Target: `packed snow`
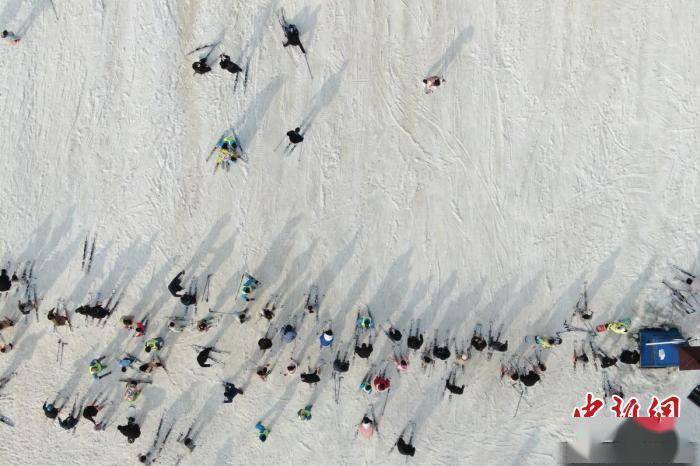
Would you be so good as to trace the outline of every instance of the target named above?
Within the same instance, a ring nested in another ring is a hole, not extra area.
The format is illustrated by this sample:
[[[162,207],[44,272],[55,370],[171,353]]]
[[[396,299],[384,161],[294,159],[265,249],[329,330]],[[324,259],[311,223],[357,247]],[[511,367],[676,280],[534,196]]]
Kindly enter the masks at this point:
[[[640,400],[677,393],[684,401],[676,430],[686,440],[700,435],[699,409],[684,400],[697,381],[690,373],[619,365],[605,370],[572,365],[572,350],[586,335],[564,332],[562,345],[542,352],[548,369],[518,404],[520,387],[500,377],[501,364],[517,353],[523,365],[536,354],[525,336],[553,335],[570,316],[586,284],[595,324],[631,316],[633,329],[666,323],[678,326],[687,338],[697,335],[698,317],[674,309],[662,279],[678,282],[672,264],[700,273],[698,121],[698,10],[693,2],[677,2],[280,1],[164,0],[4,1],[0,9],[0,28],[14,31],[21,41],[0,47],[0,158],[2,162],[0,260],[20,271],[33,260],[39,315],[18,312],[19,283],[2,300],[2,314],[18,322],[1,334],[15,349],[0,355],[0,376],[16,373],[1,391],[0,410],[15,426],[1,425],[0,464],[133,464],[152,446],[159,423],[171,432],[156,461],[162,464],[353,464],[405,462],[392,446],[405,427],[414,421],[415,464],[557,464],[561,442],[574,439],[571,414],[588,390],[602,397],[602,372]],[[422,371],[417,353],[405,374],[394,370],[392,341],[378,331],[371,359],[354,358],[341,380],[332,377],[335,352],[351,343],[357,312],[368,306],[378,324],[391,323],[407,334],[410,323],[420,321],[427,341],[437,332],[466,347],[476,324],[501,326],[510,351],[492,356],[474,351],[456,381],[467,385],[463,395],[448,397],[443,388],[454,358]],[[160,353],[169,372],[157,369],[134,404],[142,435],[131,445],[117,429],[130,412],[117,362],[127,351],[146,361],[143,340],[161,335],[166,341]],[[236,313],[248,306],[251,319],[243,324],[228,313],[209,331],[168,332],[168,318],[185,315],[185,307],[167,291],[168,282],[184,268],[184,285],[211,277],[209,302],[200,295],[196,319],[211,311]],[[62,418],[76,400],[90,403],[99,393],[113,401],[96,418],[107,418],[107,429],[99,432],[84,418],[71,433],[45,417],[41,405],[60,393],[69,399]],[[276,329],[302,310],[311,285],[319,286],[320,314],[305,317],[295,341],[285,345],[278,334],[263,356],[256,346],[269,324],[259,313],[270,296],[277,295]],[[234,128],[248,159],[215,173],[210,151],[227,129]],[[114,290],[123,293],[117,312],[103,325],[73,313],[74,309]],[[365,395],[357,388],[372,365],[388,367],[391,390]],[[303,369],[323,362],[320,383],[312,387],[282,373],[292,355]],[[300,31],[310,68],[297,47],[282,47],[281,9]],[[596,344],[612,355],[635,344],[630,337],[609,332],[595,336]],[[210,74],[195,75],[191,65],[209,50],[187,54],[198,46],[218,41]],[[45,316],[61,299],[70,311],[74,329],[55,328]],[[261,281],[255,302],[242,303],[237,290],[244,271]],[[212,345],[228,353],[214,356],[224,363],[200,368],[192,345]],[[121,317],[149,314],[151,321],[144,338],[122,329]],[[356,435],[357,426],[370,405],[377,414],[379,433],[368,439]],[[306,139],[288,155],[285,133],[304,122]],[[94,381],[88,372],[89,361],[103,355],[111,375]],[[249,70],[238,77],[218,67],[219,52]],[[333,348],[319,348],[319,333],[329,319],[336,337]],[[245,390],[229,404],[223,404],[222,378]],[[85,237],[96,240],[93,261],[87,274],[82,261]],[[198,434],[191,452],[176,440],[194,424]],[[431,75],[445,76],[443,84],[427,95],[422,80]],[[263,362],[275,364],[264,382],[254,372]],[[296,411],[312,403],[312,420],[300,421]],[[258,420],[271,430],[266,443],[258,441]],[[57,361],[58,340],[66,343],[62,361]]]

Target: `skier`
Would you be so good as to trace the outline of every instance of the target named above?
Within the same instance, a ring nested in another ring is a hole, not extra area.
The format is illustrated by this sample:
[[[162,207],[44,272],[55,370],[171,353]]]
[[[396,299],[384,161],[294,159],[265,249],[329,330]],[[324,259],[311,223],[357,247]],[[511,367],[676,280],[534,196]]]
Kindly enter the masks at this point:
[[[401,341],[402,337],[402,333],[397,329],[391,325],[390,324],[388,331],[386,329],[384,332],[388,338],[392,341],[397,343]]]
[[[304,139],[303,135],[300,133],[301,129],[300,127],[297,127],[293,130],[291,130],[286,133],[287,137],[289,138],[290,144],[296,144],[301,143]]]
[[[144,346],[144,348],[147,353],[150,352],[155,349],[157,351],[163,348],[164,342],[163,338],[159,337],[157,337],[145,341]]]
[[[375,429],[373,420],[369,418],[369,417],[365,415],[362,420],[358,429],[359,434],[366,438],[371,438],[373,434]]]
[[[293,358],[290,358],[290,360],[285,369],[285,371],[286,371],[284,375],[293,375],[296,371],[298,364]]]
[[[531,370],[526,374],[520,374],[519,376],[519,380],[526,386],[532,386],[540,380],[540,377],[535,371]]]
[[[265,351],[273,346],[272,341],[272,340],[265,335],[266,336],[264,336],[258,340],[258,345],[261,351]]]
[[[309,366],[307,373],[302,373],[300,377],[302,381],[303,382],[309,384],[315,384],[319,382],[320,380],[320,376],[318,375],[320,371],[320,367],[317,367],[313,372]]]
[[[223,53],[219,55],[220,59],[220,64],[219,62],[221,68],[228,71],[233,74],[236,74],[242,71],[241,67],[231,60],[229,56]]]
[[[244,274],[242,278],[242,283],[240,289],[240,295],[241,299],[247,302],[256,300],[252,295],[252,294],[257,288],[260,283],[257,279],[248,274]]]
[[[162,362],[158,356],[154,355],[148,363],[143,364],[139,367],[139,371],[146,373],[150,373],[156,368],[161,367],[165,368]]]
[[[366,330],[370,330],[374,328],[374,322],[369,312],[367,316],[360,316],[359,314],[356,320],[356,327],[357,329]]]
[[[606,325],[607,330],[609,330],[615,333],[620,334],[624,334],[628,333],[628,325],[623,321],[614,321],[616,322],[611,322]]]
[[[187,307],[188,306],[195,305],[197,301],[197,297],[196,286],[195,289],[189,291],[181,296],[180,295],[180,300],[183,305]]]
[[[6,30],[2,30],[2,38],[9,42],[11,44],[17,44],[20,40],[20,39],[16,34],[11,31]]]
[[[373,379],[372,384],[373,388],[379,392],[383,392],[390,388],[390,380],[383,374],[379,374]]]
[[[172,332],[177,333],[181,333],[188,325],[186,319],[180,316],[171,318],[168,324],[168,329]],[[181,299],[183,298],[189,295],[184,295]]]
[[[455,353],[455,363],[459,366],[464,367],[469,359],[470,359],[470,350],[465,351],[457,349]]]
[[[284,33],[286,38],[286,42],[282,43],[284,47],[291,46],[299,46],[302,53],[306,54],[305,50],[300,40],[298,28],[293,24],[283,24]]]
[[[202,57],[199,61],[192,63],[192,67],[196,74],[198,74],[202,75],[206,73],[211,71],[211,67],[207,64],[207,57]]]
[[[451,353],[447,345],[442,347],[438,346],[437,339],[434,343],[433,348],[433,355],[437,358],[443,360],[448,360],[451,355]]]
[[[4,317],[0,322],[0,331],[11,327],[15,324],[13,320],[7,317]]]
[[[487,343],[483,336],[475,331],[471,339],[471,346],[475,348],[478,352],[484,351],[482,350],[486,348],[487,344]]]
[[[271,364],[267,363],[267,364],[258,367],[256,374],[262,379],[260,380],[266,381],[268,376],[271,374]]]
[[[217,352],[214,347],[205,347],[200,350],[197,356],[197,361],[200,367],[210,367],[213,365],[206,363],[210,359],[217,363],[221,362],[210,356],[210,352]]]
[[[194,430],[194,425],[191,425],[186,434],[179,434],[177,441],[182,444],[189,449],[191,453],[196,447],[194,440],[198,433],[192,433],[193,428]]]
[[[276,307],[274,303],[272,303],[268,302],[264,307],[261,312],[261,314],[266,320],[270,321],[274,318]]]
[[[334,341],[334,337],[333,333],[331,329],[327,329],[320,335],[319,339],[321,348],[326,347],[330,347]]]
[[[53,322],[54,327],[62,326],[67,325],[71,328],[71,323],[66,309],[64,309],[64,315],[60,315],[58,310],[56,308],[52,308],[47,315],[47,319]]]
[[[633,365],[638,363],[640,359],[640,355],[639,351],[635,350],[628,350],[624,349],[618,359],[623,363]]]
[[[403,373],[407,372],[409,368],[408,357],[408,356],[399,355],[395,355],[394,358],[395,367],[399,373]]]
[[[61,420],[60,417],[58,418],[59,424],[63,429],[68,430],[75,428],[79,421],[79,417],[82,407],[77,407],[77,398],[69,414],[65,419]]]
[[[105,374],[102,376],[98,375],[106,368],[102,363],[102,361],[106,356],[99,357],[101,358],[93,359],[90,363],[89,368],[89,372],[94,380],[99,379],[109,374]]]
[[[4,343],[0,344],[0,353],[5,353],[11,351],[14,347],[13,343],[11,342],[9,343]]]
[[[458,395],[462,395],[464,392],[465,385],[457,386],[455,383],[456,374],[453,371],[446,381],[446,388],[450,393]]]
[[[117,428],[119,432],[126,436],[129,443],[133,443],[141,435],[140,426],[136,422],[135,417],[129,417],[126,425],[118,425]]]
[[[99,405],[97,399],[95,399],[92,404],[85,407],[82,412],[83,417],[91,422],[96,426],[99,426],[95,421],[94,417],[98,414],[99,411],[105,407],[105,405]]]
[[[50,419],[55,419],[58,415],[62,409],[65,403],[58,407],[56,406],[57,402],[60,398],[57,397],[52,404],[45,401],[42,408],[46,417]]]
[[[347,360],[347,355],[343,356],[340,355],[340,351],[339,350],[333,363],[333,368],[336,372],[343,373],[348,372],[350,365],[349,360]]]
[[[296,338],[297,334],[296,330],[295,329],[291,324],[287,324],[283,329],[282,334],[283,332],[283,342],[288,343],[292,341]]]
[[[232,403],[233,399],[235,396],[244,394],[243,390],[239,389],[232,383],[223,381],[224,391],[224,395],[225,399],[222,403]]]
[[[409,438],[408,442],[404,441],[402,434],[397,441],[395,445],[396,445],[398,452],[402,455],[407,456],[411,456],[411,457],[415,455],[415,448],[412,444],[413,435]]]
[[[598,353],[594,356],[596,356],[600,359],[602,368],[608,368],[606,367],[616,366],[617,362],[617,358],[613,357],[611,357],[603,353]]]
[[[494,338],[489,337],[489,344],[488,342],[489,347],[492,351],[501,352],[506,352],[508,349],[508,341],[502,342],[497,341],[500,337],[500,332],[499,335],[498,335]]]
[[[175,297],[181,297],[180,292],[184,289],[181,285],[181,280],[185,273],[186,272],[183,270],[177,274],[175,278],[171,281],[168,287],[169,292]]]
[[[250,317],[248,313],[248,308],[245,308],[237,314],[237,318],[240,324],[244,323],[250,319]]]
[[[312,406],[313,405],[306,405],[305,407],[299,410],[298,410],[297,414],[300,419],[304,421],[308,421],[311,420],[312,416],[311,412]]]
[[[197,322],[197,329],[201,332],[205,332],[212,328],[215,324],[215,318],[212,316],[207,316]]]
[[[131,316],[126,316],[122,318],[122,323],[125,329],[130,330],[134,330],[134,336],[138,337],[142,336],[145,332],[147,324],[147,321],[134,322],[134,318]]]
[[[423,339],[423,335],[417,332],[416,331],[416,335],[409,335],[409,336],[407,340],[407,344],[408,348],[416,350],[418,350],[421,348],[424,341]]]
[[[541,347],[545,349],[549,349],[561,344],[562,342],[561,338],[557,337],[535,336],[535,343]]]
[[[270,430],[263,425],[261,421],[260,421],[256,423],[255,427],[258,431],[259,434],[258,437],[261,442],[265,442],[270,433]]]
[[[428,94],[433,93],[434,89],[440,86],[442,82],[445,82],[444,78],[436,76],[431,76],[422,80],[425,85],[425,93]]]
[[[355,352],[360,358],[367,359],[372,354],[373,348],[371,341],[369,344],[364,342],[359,346],[355,345]]]
[[[119,365],[121,369],[121,372],[126,372],[127,368],[131,368],[132,365],[137,359],[133,356],[129,354],[125,354],[118,362]]]
[[[136,401],[140,396],[142,389],[138,387],[138,382],[134,381],[130,381],[126,383],[125,390],[123,398],[127,401],[132,402]]]
[[[8,291],[11,287],[12,286],[12,282],[7,270],[3,268],[3,269],[0,270],[0,293]],[[6,32],[8,31],[4,31],[3,34]]]

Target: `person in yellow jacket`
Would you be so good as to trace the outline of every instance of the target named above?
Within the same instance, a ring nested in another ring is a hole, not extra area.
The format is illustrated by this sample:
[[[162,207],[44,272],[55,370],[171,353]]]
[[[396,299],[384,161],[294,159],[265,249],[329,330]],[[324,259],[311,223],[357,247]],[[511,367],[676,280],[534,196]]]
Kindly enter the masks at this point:
[[[607,330],[609,330],[615,333],[620,334],[625,334],[629,331],[627,322],[621,321],[617,321],[615,322],[610,322],[607,326]]]

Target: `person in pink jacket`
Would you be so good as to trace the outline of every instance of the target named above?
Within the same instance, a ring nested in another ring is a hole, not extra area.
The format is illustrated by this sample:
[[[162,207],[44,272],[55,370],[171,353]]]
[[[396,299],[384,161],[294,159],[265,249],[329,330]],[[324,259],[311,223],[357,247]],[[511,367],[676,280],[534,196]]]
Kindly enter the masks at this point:
[[[431,76],[422,80],[425,85],[425,94],[429,94],[433,92],[435,88],[439,87],[445,81],[443,77],[435,76]]]
[[[366,438],[371,438],[375,430],[374,423],[368,416],[364,416],[358,428],[359,434]]]

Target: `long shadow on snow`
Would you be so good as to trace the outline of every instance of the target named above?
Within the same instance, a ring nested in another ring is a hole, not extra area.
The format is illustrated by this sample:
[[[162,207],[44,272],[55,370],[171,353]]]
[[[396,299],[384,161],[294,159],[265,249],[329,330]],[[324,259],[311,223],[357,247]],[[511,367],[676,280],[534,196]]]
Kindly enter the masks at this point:
[[[253,55],[259,46],[264,36],[265,31],[268,27],[269,20],[274,10],[276,10],[281,0],[272,0],[268,6],[263,8],[258,8],[258,14],[255,19],[253,32],[250,37],[250,39],[242,50],[237,61],[239,63],[250,61]]]
[[[261,91],[257,93],[253,100],[246,110],[233,127],[241,139],[244,148],[249,148],[252,144],[253,139],[258,130],[259,124],[271,106],[274,96],[279,92],[282,87],[283,80],[281,76],[277,76]]]
[[[442,75],[446,73],[447,69],[460,53],[464,45],[472,39],[474,31],[474,26],[469,26],[461,31],[459,35],[452,41],[440,59],[431,65],[427,72],[426,76],[432,76],[438,74]]]
[[[18,29],[18,36],[22,37],[27,33],[33,24],[43,11],[48,11],[49,4],[49,0],[40,0],[34,4],[30,13],[27,17],[21,24],[21,25]]]
[[[347,59],[342,65],[339,70],[327,78],[317,93],[312,97],[311,108],[302,121],[301,127],[302,133],[306,133],[313,124],[321,111],[330,104],[339,91],[343,76],[348,64]]]
[[[24,363],[30,360],[37,346],[40,339],[44,336],[46,332],[42,330],[41,332],[32,334],[33,338],[30,339],[28,345],[19,345],[15,343],[17,349],[13,350],[14,356],[10,363],[7,366],[0,379],[10,376],[14,372],[18,370]]]

